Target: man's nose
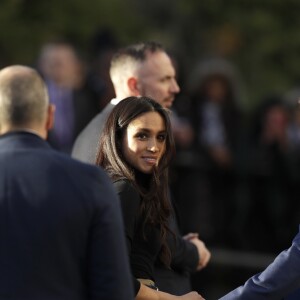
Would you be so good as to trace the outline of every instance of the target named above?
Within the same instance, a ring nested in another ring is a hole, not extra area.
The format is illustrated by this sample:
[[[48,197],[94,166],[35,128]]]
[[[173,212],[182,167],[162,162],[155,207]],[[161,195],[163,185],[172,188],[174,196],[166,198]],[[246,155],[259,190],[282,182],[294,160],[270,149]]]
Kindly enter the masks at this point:
[[[176,94],[180,92],[180,88],[176,80],[177,79],[173,79],[171,83],[171,87],[170,89],[172,93]]]

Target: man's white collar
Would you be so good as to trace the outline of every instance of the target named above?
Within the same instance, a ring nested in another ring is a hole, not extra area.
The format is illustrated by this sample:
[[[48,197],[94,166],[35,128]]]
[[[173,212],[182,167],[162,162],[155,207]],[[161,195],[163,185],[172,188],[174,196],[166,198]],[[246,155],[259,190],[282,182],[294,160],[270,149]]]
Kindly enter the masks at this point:
[[[110,102],[112,105],[117,105],[122,99],[113,98]]]

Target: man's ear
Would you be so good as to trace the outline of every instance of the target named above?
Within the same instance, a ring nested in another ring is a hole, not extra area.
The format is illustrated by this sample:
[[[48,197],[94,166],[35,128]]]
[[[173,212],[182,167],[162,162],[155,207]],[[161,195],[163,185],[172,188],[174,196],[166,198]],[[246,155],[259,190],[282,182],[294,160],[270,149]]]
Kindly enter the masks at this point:
[[[138,86],[137,78],[135,77],[130,77],[127,81],[128,88],[130,92],[131,96],[140,96],[140,92]]]
[[[54,125],[55,113],[55,106],[53,104],[49,104],[47,113],[46,128],[44,128],[48,131],[52,129]]]

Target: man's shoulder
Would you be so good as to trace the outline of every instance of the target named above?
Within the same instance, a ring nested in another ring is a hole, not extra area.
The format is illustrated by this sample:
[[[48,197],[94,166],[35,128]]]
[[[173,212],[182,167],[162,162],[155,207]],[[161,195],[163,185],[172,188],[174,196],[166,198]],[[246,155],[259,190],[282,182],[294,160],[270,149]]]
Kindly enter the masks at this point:
[[[67,173],[71,174],[75,178],[82,178],[83,181],[94,181],[93,179],[99,180],[100,177],[105,179],[109,177],[107,175],[101,167],[80,161],[71,157],[71,156],[53,149],[49,150],[51,151],[46,151],[44,154],[45,163],[47,163],[53,167],[51,168],[63,169]]]
[[[108,104],[104,109],[104,110],[97,114],[88,124],[78,136],[75,141],[72,151],[72,157],[76,158],[82,161],[92,163],[95,161],[98,148],[97,149],[99,142],[100,136],[106,120],[109,114],[113,108],[113,104]]]
[[[57,156],[64,161],[65,164],[75,169],[79,169],[84,171],[88,173],[95,174],[99,174],[102,176],[108,177],[104,170],[100,167],[89,163],[83,162],[71,157],[71,156],[63,154],[64,153],[56,153],[59,151],[53,150],[55,151]]]
[[[99,134],[100,130],[100,128],[102,128],[108,115],[112,109],[114,107],[110,104],[107,105],[107,106],[92,119],[82,131],[77,138],[78,140],[83,138],[88,137],[95,132],[97,133],[95,134]]]
[[[77,140],[84,139],[82,138],[89,137],[98,127],[99,129],[99,125],[102,124],[103,120],[104,117],[103,112],[100,112],[92,119],[80,133],[78,136]]]
[[[88,163],[82,162],[62,153],[57,153],[57,151],[54,151],[56,155],[52,155],[52,162],[48,162],[52,165],[52,168],[57,168],[53,173],[58,172],[63,169],[66,176],[66,182],[72,182],[72,186],[75,182],[78,189],[79,187],[83,192],[84,190],[86,195],[90,195],[92,197],[99,198],[99,195],[102,195],[101,199],[105,202],[109,201],[111,196],[116,197],[116,192],[114,188],[110,179],[107,174],[100,166],[92,165]],[[107,198],[108,200],[103,199]]]
[[[299,226],[299,231],[296,236],[295,236],[293,240],[293,244],[297,245],[299,248],[300,250],[300,224]]]

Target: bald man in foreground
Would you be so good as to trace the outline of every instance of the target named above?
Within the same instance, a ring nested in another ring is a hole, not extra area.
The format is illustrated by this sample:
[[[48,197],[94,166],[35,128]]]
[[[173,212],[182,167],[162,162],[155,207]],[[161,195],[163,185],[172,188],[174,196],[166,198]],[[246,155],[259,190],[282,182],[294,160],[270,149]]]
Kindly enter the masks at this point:
[[[48,96],[44,83],[35,70],[23,66],[11,66],[0,71],[0,245],[0,299],[21,300],[25,299],[36,300],[85,300],[89,299],[126,300],[133,299],[132,285],[125,247],[121,215],[118,200],[109,180],[103,171],[93,166],[81,163],[51,149],[45,141],[48,131],[52,126],[54,109],[48,102]]]

